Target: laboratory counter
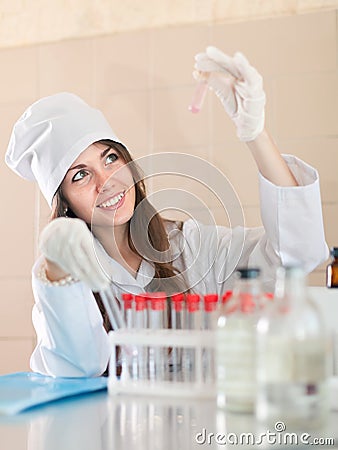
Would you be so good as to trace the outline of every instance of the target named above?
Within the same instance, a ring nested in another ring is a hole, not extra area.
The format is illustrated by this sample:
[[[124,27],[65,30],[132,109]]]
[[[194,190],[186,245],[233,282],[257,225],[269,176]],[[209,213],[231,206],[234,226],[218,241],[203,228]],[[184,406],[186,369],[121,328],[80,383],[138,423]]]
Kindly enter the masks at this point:
[[[106,390],[93,393],[75,396],[42,405],[13,416],[0,416],[0,450],[110,450],[114,449],[143,450],[172,450],[236,448],[264,448],[303,449],[311,447],[328,448],[338,448],[338,411],[331,411],[326,425],[315,432],[304,429],[296,434],[284,428],[281,421],[269,430],[257,425],[252,415],[244,414],[231,414],[217,409],[215,400],[182,400],[170,398],[151,398],[123,396],[110,396]]]
[[[330,411],[327,422],[318,430],[302,429],[295,433],[280,421],[269,428],[257,423],[253,415],[229,413],[217,408],[216,399],[183,399],[170,394],[164,397],[157,396],[111,395],[104,388],[99,391],[70,397],[38,406],[14,415],[0,415],[0,450],[125,450],[172,450],[242,448],[304,449],[313,448],[338,448],[338,384],[337,367],[338,353],[335,344],[333,350],[334,374],[330,388]],[[338,290],[326,290],[322,288],[312,288],[310,292],[321,308],[333,337],[333,341],[337,344]]]

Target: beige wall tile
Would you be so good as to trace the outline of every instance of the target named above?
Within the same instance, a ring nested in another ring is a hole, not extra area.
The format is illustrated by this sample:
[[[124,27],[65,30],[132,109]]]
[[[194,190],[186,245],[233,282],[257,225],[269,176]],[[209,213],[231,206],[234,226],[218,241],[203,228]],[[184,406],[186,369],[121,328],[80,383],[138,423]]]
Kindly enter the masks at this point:
[[[229,23],[213,26],[213,37],[212,42],[231,55],[236,51],[244,52],[252,64],[263,74],[264,78],[274,75],[288,74],[334,70],[336,62],[336,24],[335,11],[330,11],[314,14],[298,15],[237,23]]]
[[[35,225],[34,221],[35,213],[35,205],[34,184],[21,179],[7,168],[4,164],[0,164],[0,177],[6,188],[1,197],[2,213],[0,217],[1,249],[2,257],[0,265],[0,277],[16,277],[29,276],[34,257],[34,241]]]
[[[188,109],[193,94],[194,84],[189,87],[161,89],[153,91],[153,108],[152,112],[153,124],[153,133],[154,151],[179,149],[183,147],[207,146],[209,142],[209,138],[210,126],[207,113],[208,109],[207,104],[199,114],[192,114]]]
[[[149,101],[147,91],[132,92],[110,95],[102,95],[97,97],[97,107],[104,113],[106,118],[119,139],[128,147],[133,155],[137,157],[149,151],[151,132],[149,110]]]
[[[243,207],[245,218],[245,226],[250,227],[257,227],[262,226],[261,216],[260,211],[260,207],[258,206],[245,206]]]
[[[72,2],[37,2],[20,2],[20,9],[17,8],[18,1],[2,0],[3,4],[1,14],[2,26],[0,30],[0,40],[3,45],[25,45],[38,42],[56,41],[64,39],[99,35],[121,31],[159,27],[191,23],[229,22],[258,19],[256,18],[299,14],[310,11],[328,10],[337,8],[337,0],[257,0],[249,2],[248,0],[185,0],[148,0],[141,4],[139,0],[125,0],[121,2],[103,0],[96,2],[89,0],[72,0]]]
[[[50,219],[51,210],[47,202],[44,198],[40,191],[36,192],[37,197],[38,195],[37,204],[39,209],[38,212],[38,234],[40,234],[40,232],[48,223]]]
[[[151,31],[152,62],[153,70],[153,86],[156,88],[194,83],[192,75],[195,54],[204,50],[210,41],[209,27],[205,26],[191,26],[189,27],[184,27],[164,28]]]
[[[213,2],[211,1],[206,2],[205,0],[194,0],[194,18],[193,23],[202,23],[206,21],[211,22],[213,18]]]
[[[0,279],[0,289],[2,293],[0,303],[1,314],[0,315],[0,337],[13,338],[33,337],[35,333],[31,321],[31,312],[33,304],[33,295],[31,285],[31,280],[28,274],[27,279],[13,278]]]
[[[338,216],[338,203],[334,203],[330,204],[324,203],[323,206],[323,211],[324,223],[326,238],[329,247],[338,246],[338,230],[337,226]]]
[[[67,91],[78,95],[91,104],[93,100],[93,81],[94,71],[93,44],[92,40],[86,39],[81,40],[67,41],[59,43],[40,45],[39,50],[39,96],[43,97],[49,95],[59,92]]]
[[[249,151],[244,144],[235,139],[233,140],[229,139],[224,145],[224,147],[219,145],[213,147],[212,161],[225,175],[231,183],[239,198],[242,204],[246,206],[254,206],[259,204],[258,173],[257,167]]]
[[[28,48],[6,49],[0,49],[0,65],[1,69],[0,74],[0,98],[1,104],[15,103],[20,102],[29,104],[36,99],[38,88],[38,84],[37,47],[26,47]]]
[[[3,258],[0,263],[0,278],[5,277],[20,277],[29,275],[33,261],[34,249],[34,242],[35,192],[35,187],[34,183],[24,180],[15,174],[7,167],[2,159],[0,162],[0,177],[2,181],[2,186],[6,187],[2,192],[1,196],[2,212],[0,216],[0,224],[1,246]],[[0,103],[0,145],[3,150],[3,158],[7,148],[12,128],[15,123],[28,105],[20,102],[18,103],[4,105]]]
[[[300,76],[291,76],[281,77],[275,80],[274,93],[274,123],[276,131],[277,138],[304,137],[330,136],[333,137],[337,135],[338,99],[338,78],[337,73],[331,72],[318,74],[313,73]]]
[[[318,270],[311,272],[308,276],[308,285],[311,286],[325,286],[326,284],[326,276],[325,271],[316,271]]]
[[[6,152],[12,130],[15,123],[18,120],[30,103],[30,101],[25,101],[21,102],[5,103],[0,102],[0,118],[1,116],[0,125],[0,148],[2,149],[1,154],[4,156]],[[4,164],[4,160],[5,159],[1,158],[0,165]]]
[[[108,95],[125,91],[145,90],[149,87],[150,77],[149,33],[149,31],[141,31],[137,32],[123,33],[95,39],[94,42],[94,53],[95,89],[99,98],[103,95]]]
[[[224,108],[218,98],[211,92],[208,93],[209,98],[208,99],[211,105],[211,127],[212,131],[211,136],[211,141],[214,145],[227,147],[234,142],[237,144],[238,140],[236,134],[236,130],[235,126],[225,111]],[[206,109],[204,107],[203,111]]]
[[[0,374],[4,374],[9,373],[20,371],[29,371],[29,359],[34,347],[33,339],[0,339]]]
[[[338,138],[323,138],[298,139],[290,140],[279,139],[279,146],[284,153],[290,153],[299,157],[318,170],[320,178],[321,194],[323,202],[333,202],[338,203],[338,179],[337,175],[338,159]]]

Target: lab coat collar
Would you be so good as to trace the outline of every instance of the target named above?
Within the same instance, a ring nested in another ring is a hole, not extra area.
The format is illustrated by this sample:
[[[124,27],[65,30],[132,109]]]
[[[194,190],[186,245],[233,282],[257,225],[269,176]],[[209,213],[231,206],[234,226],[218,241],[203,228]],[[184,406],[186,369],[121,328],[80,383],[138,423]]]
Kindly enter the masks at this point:
[[[128,287],[135,287],[144,290],[147,285],[151,282],[155,274],[155,268],[148,262],[142,259],[136,278],[135,278],[119,263],[108,255],[100,242],[94,237],[94,244],[98,260],[104,270],[112,281],[112,283],[118,286],[123,290],[124,289],[128,290]]]

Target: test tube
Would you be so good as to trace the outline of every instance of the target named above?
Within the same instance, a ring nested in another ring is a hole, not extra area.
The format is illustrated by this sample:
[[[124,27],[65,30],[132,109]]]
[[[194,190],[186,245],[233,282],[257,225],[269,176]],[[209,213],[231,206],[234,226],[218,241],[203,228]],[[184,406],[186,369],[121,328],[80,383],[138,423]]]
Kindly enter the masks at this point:
[[[150,302],[149,323],[150,328],[154,330],[163,329],[165,321],[165,316],[166,296],[165,292],[159,292],[150,294],[149,295]],[[160,347],[156,346],[157,347],[149,347],[149,375],[151,380],[155,380],[159,381],[164,379],[164,349]]]
[[[200,330],[200,296],[197,294],[186,294],[186,303],[185,320],[186,328],[190,330]],[[183,354],[183,377],[185,381],[195,381],[196,377],[196,365],[195,348],[185,348]]]
[[[122,296],[124,311],[124,317],[125,323],[127,328],[133,328],[133,307],[132,309],[133,303],[133,295],[129,293],[123,293]]]
[[[184,293],[178,293],[171,296],[171,324],[172,328],[177,330],[183,328],[183,316],[184,308],[183,310],[184,298]],[[177,380],[180,378],[179,375],[181,373],[182,357],[182,348],[174,346],[171,353],[171,372],[173,380]]]
[[[124,319],[123,314],[120,310],[118,304],[118,300],[115,296],[112,290],[109,288],[99,292],[101,298],[104,306],[106,310],[111,324],[114,330],[121,328],[125,328],[126,326]]]
[[[205,294],[204,297],[203,325],[203,330],[216,330],[217,319],[218,311],[217,313],[218,298],[218,294]],[[203,380],[207,382],[215,380],[215,353],[214,349],[210,348],[204,348],[202,354],[202,360]]]
[[[237,306],[231,303],[231,301],[233,293],[231,290],[227,290],[222,296],[222,302],[221,304],[223,309],[226,308],[225,313],[228,314],[232,313],[237,310]]]
[[[203,325],[203,329],[210,330],[214,330],[216,329],[217,319],[217,315],[218,295],[216,294],[208,294],[204,295],[204,304]]]
[[[135,320],[134,322],[135,328],[140,329],[146,329],[147,327],[147,297],[144,293],[140,295],[135,295]]]
[[[121,347],[122,363],[122,371],[121,376],[131,375],[133,379],[137,379],[137,349],[135,345],[130,345]],[[133,295],[130,293],[123,293],[121,297],[123,306],[123,316],[126,328],[131,330],[133,327]]]
[[[144,295],[135,295],[135,320],[134,324],[136,329],[141,330],[145,330],[147,327],[147,296],[143,294]],[[147,378],[147,348],[143,345],[138,345],[137,348],[137,368],[138,378],[143,380]]]
[[[222,304],[224,304],[228,302],[232,296],[232,290],[227,290],[222,296]]]
[[[208,87],[207,80],[202,80],[198,82],[196,87],[190,104],[188,108],[192,113],[198,113],[202,108],[208,89]]]

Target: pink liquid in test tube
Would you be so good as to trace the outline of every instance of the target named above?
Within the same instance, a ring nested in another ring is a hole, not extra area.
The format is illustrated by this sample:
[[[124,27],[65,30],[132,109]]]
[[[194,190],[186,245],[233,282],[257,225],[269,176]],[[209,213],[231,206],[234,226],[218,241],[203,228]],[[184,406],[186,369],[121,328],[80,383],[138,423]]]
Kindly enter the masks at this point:
[[[199,81],[195,89],[191,103],[188,108],[192,113],[198,113],[202,108],[208,89],[207,81],[205,80],[201,80],[203,81]]]

